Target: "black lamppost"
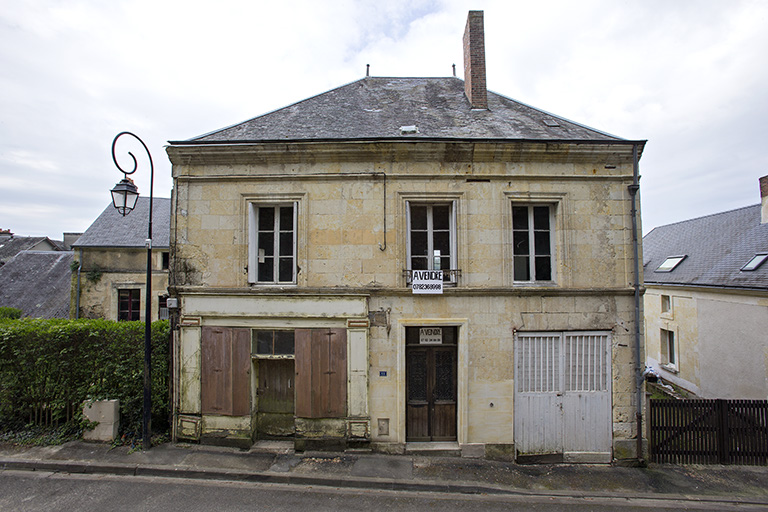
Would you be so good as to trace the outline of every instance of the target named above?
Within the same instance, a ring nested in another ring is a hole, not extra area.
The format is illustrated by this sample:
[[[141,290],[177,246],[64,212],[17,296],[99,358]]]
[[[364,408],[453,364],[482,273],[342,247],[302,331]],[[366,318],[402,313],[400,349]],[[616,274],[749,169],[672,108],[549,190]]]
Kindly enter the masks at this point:
[[[133,161],[133,169],[129,171],[124,170],[118,162],[115,153],[115,147],[118,139],[124,135],[128,135],[139,141],[144,148],[149,158],[150,168],[150,184],[148,230],[146,242],[147,254],[146,281],[145,330],[144,355],[144,389],[143,412],[143,426],[142,433],[144,450],[149,450],[151,445],[151,321],[152,289],[151,285],[152,237],[153,183],[154,169],[151,155],[145,143],[137,136],[130,132],[125,131],[120,133],[114,138],[112,146],[112,154],[113,160],[118,169],[124,174],[124,178],[111,190],[114,206],[124,217],[135,207],[139,194],[138,189],[128,175],[133,174],[137,168],[137,161],[132,152],[128,152]]]

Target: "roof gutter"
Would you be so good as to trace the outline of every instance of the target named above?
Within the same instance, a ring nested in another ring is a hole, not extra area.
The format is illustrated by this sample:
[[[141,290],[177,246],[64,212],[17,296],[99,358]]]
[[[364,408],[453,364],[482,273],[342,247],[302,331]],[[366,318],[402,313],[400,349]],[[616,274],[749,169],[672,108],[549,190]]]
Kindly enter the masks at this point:
[[[517,138],[467,138],[405,136],[403,137],[372,137],[350,138],[320,138],[284,139],[250,139],[219,141],[211,140],[196,140],[168,141],[171,146],[223,146],[280,143],[327,143],[372,142],[384,143],[389,142],[402,142],[411,143],[415,142],[468,143],[534,143],[545,144],[606,145],[645,146],[646,140],[604,139],[539,139]]]

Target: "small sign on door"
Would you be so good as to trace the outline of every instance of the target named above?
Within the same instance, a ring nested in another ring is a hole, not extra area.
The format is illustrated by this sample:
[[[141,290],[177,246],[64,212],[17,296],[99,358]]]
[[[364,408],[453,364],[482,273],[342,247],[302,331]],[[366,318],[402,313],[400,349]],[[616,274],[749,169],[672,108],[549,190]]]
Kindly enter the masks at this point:
[[[438,327],[422,327],[419,331],[419,344],[442,344],[442,328]]]

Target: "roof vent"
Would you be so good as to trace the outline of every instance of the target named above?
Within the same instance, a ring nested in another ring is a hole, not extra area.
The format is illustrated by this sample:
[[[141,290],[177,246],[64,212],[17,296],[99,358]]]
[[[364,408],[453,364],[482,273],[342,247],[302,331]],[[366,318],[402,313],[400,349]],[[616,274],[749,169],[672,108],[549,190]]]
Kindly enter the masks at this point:
[[[546,126],[551,127],[559,127],[560,123],[555,119],[551,118],[544,118],[543,122]]]
[[[419,133],[418,128],[416,125],[409,125],[405,126],[401,126],[399,130],[400,130],[400,134],[403,135],[415,134]]]

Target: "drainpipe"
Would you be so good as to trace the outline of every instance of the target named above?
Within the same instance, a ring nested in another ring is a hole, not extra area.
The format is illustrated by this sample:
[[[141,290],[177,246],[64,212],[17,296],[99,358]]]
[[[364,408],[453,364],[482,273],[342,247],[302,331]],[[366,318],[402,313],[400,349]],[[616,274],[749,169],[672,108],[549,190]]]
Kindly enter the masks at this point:
[[[77,271],[76,299],[76,304],[75,319],[79,319],[80,300],[81,284],[81,274],[83,255],[82,247],[79,251],[79,263]]]
[[[637,219],[638,214],[637,207],[637,194],[639,190],[639,182],[638,145],[633,144],[633,182],[628,188],[631,198],[632,236],[633,240],[634,286],[634,293],[635,357],[636,361],[637,405],[636,419],[637,425],[637,460],[642,461],[642,408],[644,400],[643,387],[643,361],[641,361],[641,350],[640,345],[641,339],[640,326],[641,322],[640,313],[640,276],[639,245]]]

